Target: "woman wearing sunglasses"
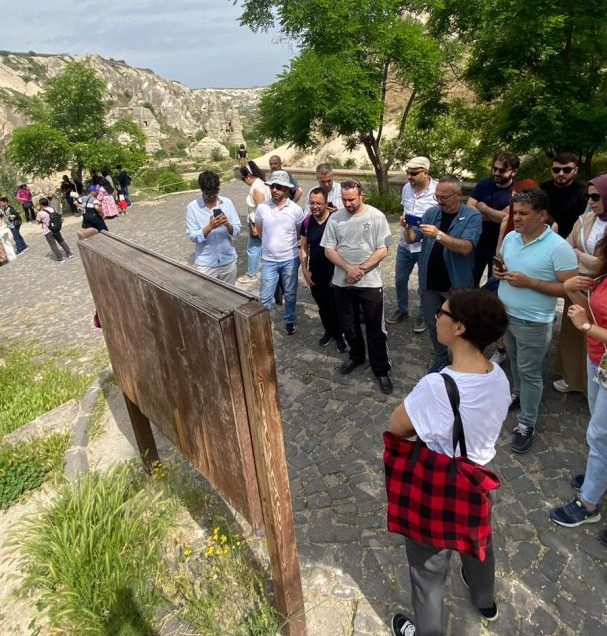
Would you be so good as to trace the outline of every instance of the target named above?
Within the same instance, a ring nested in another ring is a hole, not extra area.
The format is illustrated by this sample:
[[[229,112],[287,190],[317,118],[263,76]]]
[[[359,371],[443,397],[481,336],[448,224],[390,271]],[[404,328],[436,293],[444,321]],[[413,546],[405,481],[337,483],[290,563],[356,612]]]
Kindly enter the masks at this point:
[[[575,527],[585,523],[598,522],[601,517],[599,508],[600,502],[607,489],[607,236],[603,235],[594,252],[599,264],[595,279],[582,276],[573,277],[565,283],[565,289],[574,304],[568,309],[568,318],[586,339],[588,352],[587,363],[588,384],[587,388],[589,408],[591,416],[586,436],[589,449],[585,474],[575,475],[571,480],[571,487],[579,493],[569,504],[551,510],[550,517],[553,522],[566,527]],[[607,175],[602,175],[588,182],[589,204],[596,218],[595,223],[607,224]],[[599,534],[599,540],[607,547],[607,530]],[[589,297],[584,293],[590,291]]]
[[[586,198],[588,202],[588,209],[576,222],[567,240],[574,249],[578,258],[580,274],[589,277],[597,276],[600,263],[596,253],[599,242],[606,235],[607,225],[607,207],[603,206],[603,202],[597,184],[607,184],[607,175],[602,175],[590,181],[587,187]],[[578,331],[571,322],[565,318],[572,303],[566,298],[555,367],[556,372],[562,375],[562,379],[556,380],[553,384],[556,391],[563,392],[576,391],[587,395],[586,358],[586,340],[583,334]]]

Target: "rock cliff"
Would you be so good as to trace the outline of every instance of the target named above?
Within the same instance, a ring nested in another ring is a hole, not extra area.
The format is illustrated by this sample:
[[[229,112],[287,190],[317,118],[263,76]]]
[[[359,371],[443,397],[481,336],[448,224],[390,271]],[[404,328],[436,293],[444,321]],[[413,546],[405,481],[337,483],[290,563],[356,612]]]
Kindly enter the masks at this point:
[[[161,148],[176,131],[187,139],[189,147],[207,136],[223,144],[238,144],[243,142],[243,125],[254,116],[262,88],[242,89],[191,89],[178,82],[165,79],[148,69],[132,68],[122,61],[104,59],[97,55],[89,55],[84,57],[0,52],[0,93],[33,96],[43,90],[47,81],[61,71],[68,62],[76,60],[84,61],[103,78],[107,85],[107,98],[110,105],[110,120],[126,117],[138,123],[146,134],[148,139],[147,148],[152,152]],[[28,123],[12,107],[0,99],[0,146],[5,144],[14,128]]]

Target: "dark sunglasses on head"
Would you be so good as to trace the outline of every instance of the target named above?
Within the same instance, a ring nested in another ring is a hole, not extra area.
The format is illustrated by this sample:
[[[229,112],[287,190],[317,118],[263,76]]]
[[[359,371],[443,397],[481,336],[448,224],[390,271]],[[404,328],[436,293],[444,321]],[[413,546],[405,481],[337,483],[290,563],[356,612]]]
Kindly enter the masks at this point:
[[[586,200],[590,200],[595,203],[600,201],[601,197],[600,193],[587,193],[585,194]]]
[[[565,174],[570,174],[574,169],[573,167],[569,166],[559,167],[553,166],[552,169],[552,173],[557,174],[561,173],[561,172]]]

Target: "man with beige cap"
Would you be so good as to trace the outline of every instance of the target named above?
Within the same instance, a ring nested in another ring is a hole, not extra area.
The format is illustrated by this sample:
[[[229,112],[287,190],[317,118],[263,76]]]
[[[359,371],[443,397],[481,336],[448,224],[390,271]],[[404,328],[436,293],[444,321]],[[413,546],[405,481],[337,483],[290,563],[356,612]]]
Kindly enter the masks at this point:
[[[409,306],[408,281],[415,265],[419,260],[421,249],[421,241],[410,244],[405,241],[404,230],[406,221],[410,225],[419,224],[425,211],[436,204],[435,192],[437,181],[429,175],[430,164],[429,159],[422,156],[411,158],[405,167],[408,181],[403,188],[402,193],[403,214],[401,218],[401,234],[396,256],[395,281],[397,300],[397,307],[394,311],[385,321],[389,324],[397,323],[409,316]],[[414,333],[423,333],[426,328],[421,303],[414,327]]]

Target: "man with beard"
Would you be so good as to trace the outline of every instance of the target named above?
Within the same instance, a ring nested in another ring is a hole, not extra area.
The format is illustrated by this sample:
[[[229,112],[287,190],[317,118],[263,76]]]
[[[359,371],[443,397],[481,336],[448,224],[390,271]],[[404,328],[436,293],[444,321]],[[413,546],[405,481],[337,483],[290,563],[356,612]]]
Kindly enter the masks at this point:
[[[492,177],[484,179],[478,182],[468,200],[467,205],[476,209],[482,216],[482,230],[480,238],[474,250],[474,284],[478,287],[484,271],[487,267],[487,278],[491,278],[501,222],[507,213],[505,209],[509,206],[511,190],[514,179],[520,165],[520,161],[517,155],[506,152],[501,152],[495,156],[492,165]]]
[[[387,344],[387,334],[384,327],[383,288],[379,264],[387,255],[392,239],[387,219],[382,212],[364,202],[361,184],[355,181],[341,183],[343,208],[330,216],[321,243],[327,257],[335,266],[332,280],[342,329],[350,347],[350,360],[340,367],[340,374],[346,375],[365,362],[365,345],[359,319],[359,306],[364,318],[370,366],[378,381],[381,393],[392,394],[393,386],[389,374],[391,364]]]
[[[285,311],[284,322],[287,335],[293,335],[296,331],[296,307],[299,259],[298,241],[300,228],[305,216],[302,208],[289,198],[289,193],[295,187],[284,170],[280,170],[272,173],[266,184],[270,189],[272,201],[259,204],[255,212],[255,221],[257,233],[262,240],[262,259],[260,289],[260,301],[267,309],[271,309],[276,287],[280,279],[284,289]]]
[[[579,160],[576,154],[569,152],[563,152],[556,155],[552,163],[552,180],[544,182],[539,187],[545,191],[549,198],[548,212],[554,224],[553,228],[563,239],[568,237],[576,221],[586,208],[586,188],[576,180],[578,169]]]
[[[303,190],[298,184],[298,183],[291,173],[283,169],[281,157],[277,155],[274,155],[269,158],[269,166],[272,173],[279,171],[284,171],[288,175],[289,181],[293,186],[289,193],[289,197],[296,203],[298,202],[303,194]]]
[[[321,347],[327,346],[333,338],[339,353],[344,353],[348,350],[348,346],[343,336],[339,321],[333,288],[331,281],[334,273],[334,265],[325,255],[321,243],[325,230],[327,221],[331,213],[327,205],[327,196],[325,191],[321,186],[310,190],[308,203],[311,213],[304,221],[302,226],[300,252],[303,276],[319,309],[320,318],[325,332],[318,342]]]

